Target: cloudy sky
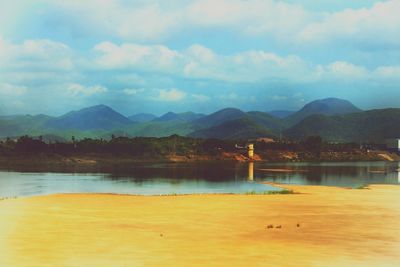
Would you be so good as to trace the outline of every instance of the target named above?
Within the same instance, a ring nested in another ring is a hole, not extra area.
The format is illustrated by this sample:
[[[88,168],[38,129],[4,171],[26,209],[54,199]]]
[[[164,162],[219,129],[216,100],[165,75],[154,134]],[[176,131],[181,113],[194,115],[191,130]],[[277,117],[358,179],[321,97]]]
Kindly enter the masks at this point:
[[[247,110],[297,109],[310,100],[327,97],[346,98],[362,108],[400,107],[400,0],[381,1],[367,0],[284,0],[102,0],[0,0],[0,114],[31,113],[62,114],[70,110],[98,104],[106,104],[127,115],[142,112],[150,112],[158,115],[170,111],[180,112],[190,110],[197,112],[209,113],[224,107],[236,107]]]

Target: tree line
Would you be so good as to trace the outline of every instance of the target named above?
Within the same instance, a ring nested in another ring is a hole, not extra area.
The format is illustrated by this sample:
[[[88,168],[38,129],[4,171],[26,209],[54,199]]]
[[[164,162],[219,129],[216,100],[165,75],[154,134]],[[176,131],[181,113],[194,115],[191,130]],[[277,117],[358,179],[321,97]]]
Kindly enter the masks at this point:
[[[124,155],[138,157],[154,157],[168,155],[184,155],[193,154],[197,155],[210,154],[216,154],[219,150],[232,151],[235,147],[232,141],[225,141],[213,139],[196,139],[172,135],[172,136],[160,138],[146,137],[136,137],[132,138],[126,137],[112,137],[111,140],[86,138],[77,141],[73,136],[69,142],[52,142],[48,143],[44,142],[42,137],[35,138],[28,136],[22,136],[15,140],[8,139],[4,141],[0,142],[0,152],[3,154],[30,154],[51,153],[63,155],[84,154],[105,154]]]
[[[61,141],[46,143],[41,136],[35,138],[24,135],[15,140],[9,139],[0,142],[0,153],[4,155],[37,154],[43,153],[50,154],[70,155],[77,154],[102,154],[123,155],[135,157],[161,157],[167,155],[216,155],[221,152],[238,152],[237,147],[245,147],[247,140],[229,140],[207,139],[199,139],[174,135],[167,137],[158,138],[152,137],[118,137],[112,136],[110,140],[86,138],[79,140],[72,137],[70,141],[60,142]],[[266,152],[270,150],[281,151],[310,152],[318,156],[321,152],[328,151],[332,151],[345,152],[360,149],[360,144],[352,143],[328,143],[323,141],[321,137],[317,136],[311,136],[302,141],[289,141],[285,140],[276,142],[251,141],[255,146],[256,152],[261,151]]]

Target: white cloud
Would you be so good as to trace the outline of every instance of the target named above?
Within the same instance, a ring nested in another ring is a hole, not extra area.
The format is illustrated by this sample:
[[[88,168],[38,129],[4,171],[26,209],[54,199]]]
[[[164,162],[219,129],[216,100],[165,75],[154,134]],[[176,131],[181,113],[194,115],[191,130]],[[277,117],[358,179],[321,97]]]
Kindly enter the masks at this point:
[[[261,35],[270,34],[280,39],[284,35],[289,36],[302,28],[308,21],[310,14],[299,5],[288,4],[282,1],[264,0],[197,0],[188,5],[185,12],[188,15],[185,18],[186,22],[196,27],[223,27],[233,29],[247,35]]]
[[[350,63],[342,61],[338,61],[330,64],[326,66],[316,66],[316,74],[319,79],[351,79],[355,80],[358,79],[362,79],[368,77],[369,71],[365,67],[354,65]]]
[[[173,9],[165,10],[166,5],[161,1],[150,1],[134,0],[130,1],[118,0],[96,0],[74,1],[53,0],[46,3],[52,7],[45,14],[52,19],[55,14],[64,17],[64,20],[74,20],[74,22],[62,26],[76,34],[81,34],[82,32],[94,34],[105,34],[138,41],[159,40],[170,34],[170,31],[179,26],[182,21],[180,17],[183,13],[178,9]],[[60,25],[54,25],[54,27],[60,27]]]
[[[302,6],[303,1],[249,0],[212,0],[170,1],[154,0],[150,1],[136,0],[129,1],[121,0],[95,0],[75,1],[53,0],[37,0],[34,4],[27,0],[20,0],[12,4],[0,3],[0,29],[13,27],[14,32],[17,20],[23,17],[29,17],[24,13],[36,11],[43,18],[44,24],[52,30],[59,31],[63,30],[77,36],[82,35],[88,35],[107,36],[111,39],[120,38],[126,41],[133,41],[139,43],[159,43],[169,38],[173,38],[175,34],[189,31],[206,30],[226,30],[241,34],[262,36],[288,44],[320,45],[327,42],[336,43],[345,41],[359,46],[390,45],[399,45],[400,25],[400,1],[396,0],[381,1],[372,6],[368,7],[370,2],[365,4],[364,8],[351,8],[331,13],[307,9]],[[335,4],[327,3],[328,7]],[[350,7],[355,5],[346,4]]]
[[[380,2],[370,8],[348,9],[334,13],[323,14],[322,19],[317,18],[309,22],[307,26],[300,31],[296,38],[298,41],[306,43],[321,43],[333,41],[339,41],[347,40],[352,43],[356,43],[360,46],[393,45],[393,44],[400,45],[400,16],[400,1],[396,0],[388,0],[390,1]]]
[[[399,66],[379,66],[375,69],[371,69],[344,61],[337,61],[324,65],[312,64],[295,55],[281,56],[267,51],[257,50],[251,50],[225,55],[219,54],[209,48],[196,44],[179,51],[163,45],[143,45],[132,43],[125,43],[120,45],[109,42],[100,43],[94,47],[95,56],[81,56],[64,44],[48,40],[27,40],[20,44],[12,44],[0,38],[0,76],[1,82],[11,84],[20,84],[28,87],[32,84],[44,87],[54,84],[72,84],[69,90],[72,95],[89,95],[108,90],[100,86],[85,87],[78,84],[100,76],[125,87],[123,93],[132,95],[140,92],[136,87],[140,88],[161,86],[168,88],[175,87],[175,77],[197,80],[211,80],[232,83],[264,83],[270,81],[281,80],[298,83],[303,83],[328,80],[358,80],[373,79],[380,81],[387,79],[399,79]],[[94,76],[90,73],[93,69],[97,72]],[[103,82],[89,81],[94,84]],[[86,62],[79,65],[75,62]],[[135,73],[144,73],[139,75]]]
[[[206,102],[210,100],[210,97],[205,95],[199,94],[192,94],[191,97],[193,98],[198,102]]]
[[[0,36],[0,59],[4,59],[7,53],[7,44],[5,40],[3,39],[1,35]]]
[[[217,55],[214,52],[214,51],[208,48],[198,44],[197,44],[190,46],[185,52],[185,54],[194,60],[204,63],[208,63],[213,62],[217,59]]]
[[[141,41],[158,41],[169,37],[176,32],[191,28],[224,27],[235,29],[240,32],[248,34],[257,34],[272,33],[278,35],[284,33],[291,34],[297,31],[306,22],[309,15],[301,6],[285,3],[280,1],[266,0],[204,0],[182,1],[136,1],[102,0],[99,4],[99,0],[88,0],[84,1],[56,1],[52,3],[55,9],[62,10],[61,14],[69,13],[71,17],[77,14],[83,25],[92,24],[93,28],[100,28],[105,32],[130,40]],[[80,29],[72,29],[78,31]]]
[[[94,49],[98,53],[99,57],[95,60],[99,66],[110,69],[115,68],[138,68],[144,70],[169,72],[175,70],[175,65],[179,63],[179,53],[165,46],[159,45],[152,45],[148,46],[130,43],[121,44],[120,46],[110,42],[104,42],[95,46]]]
[[[7,83],[0,83],[0,95],[13,96],[19,96],[25,94],[27,91],[27,87],[23,86],[19,86]]]
[[[96,45],[94,49],[98,52],[98,56],[96,60],[97,65],[102,68],[111,70],[126,69],[159,72],[169,74],[174,74],[190,78],[211,79],[232,82],[254,82],[266,79],[277,78],[303,77],[307,67],[306,63],[297,56],[291,55],[285,57],[281,57],[275,54],[262,51],[247,51],[227,56],[217,54],[209,48],[199,45],[194,45],[183,51],[177,51],[161,45],[152,45],[148,46],[128,43],[118,45],[109,42]]]
[[[158,94],[157,96],[153,98],[153,100],[160,101],[171,102],[175,102],[183,100],[186,96],[187,94],[184,92],[178,89],[174,88],[170,89],[160,89],[158,90]]]
[[[18,70],[19,71],[23,70],[42,71],[48,71],[52,72],[59,71],[71,71],[73,67],[72,57],[73,59],[72,51],[68,46],[62,43],[46,39],[32,40],[26,40],[21,44],[14,44],[1,39],[0,40],[0,69],[4,69],[8,71]]]
[[[382,78],[389,79],[393,79],[395,78],[400,79],[400,66],[380,66],[382,67],[378,67],[374,72],[375,76]]]
[[[400,25],[400,0],[391,0],[379,2],[369,8],[347,9],[341,11],[329,13],[320,11],[309,11],[302,7],[300,2],[296,4],[282,1],[266,0],[204,0],[182,1],[163,1],[159,0],[147,1],[136,0],[132,1],[110,0],[60,1],[45,1],[53,7],[47,11],[50,16],[54,13],[76,21],[66,26],[76,28],[69,30],[76,31],[85,30],[85,34],[98,33],[100,28],[103,34],[137,42],[159,42],[171,37],[176,33],[188,30],[205,29],[226,29],[247,35],[256,35],[265,36],[288,43],[315,44],[341,40],[345,39],[360,46],[378,44],[399,44]],[[57,9],[61,12],[53,12]]]
[[[272,100],[277,101],[287,100],[289,98],[286,96],[278,95],[274,95],[270,97]]]
[[[16,0],[12,2],[12,4],[8,1],[2,0],[0,3],[0,33],[7,34],[15,32],[15,27],[20,25],[20,17],[26,17],[28,13],[32,10],[34,6],[39,4],[37,2],[42,0],[35,1],[27,0]]]
[[[173,102],[184,99],[201,102],[208,102],[211,90],[221,90],[213,95],[218,99],[222,92],[237,92],[238,88],[269,88],[282,82],[303,88],[319,84],[358,82],[362,88],[385,85],[389,88],[396,88],[400,81],[400,65],[395,61],[399,54],[400,40],[400,0],[388,0],[372,5],[372,1],[340,4],[341,7],[360,6],[365,8],[350,8],[333,12],[321,12],[333,2],[318,4],[318,8],[302,8],[303,3],[313,1],[243,0],[175,0],[171,1],[151,0],[87,0],[83,1],[45,0],[15,0],[12,5],[0,0],[0,93],[9,106],[14,98],[39,100],[47,98],[48,104],[61,95],[75,96],[73,103],[79,104],[78,95],[82,98],[82,103],[101,101],[118,101],[126,95],[140,95],[141,99],[154,99]],[[56,39],[35,39],[14,43],[25,36],[45,36]],[[206,42],[219,48],[214,49],[200,44],[206,37],[214,40]],[[143,93],[140,88],[168,88]],[[90,52],[85,47],[94,41],[99,43]],[[116,88],[126,88],[118,91],[105,88],[100,84],[106,84]],[[200,43],[183,48],[191,38]],[[236,97],[234,93],[225,97],[227,103]],[[70,40],[72,47],[56,40]],[[270,95],[282,95],[282,91],[273,91]],[[235,101],[244,101],[240,92]],[[126,97],[127,101],[134,101],[137,97]],[[176,88],[191,88],[184,92]],[[173,44],[169,48],[164,41]],[[71,98],[57,100],[67,102]]]
[[[232,101],[233,100],[237,100],[239,98],[238,94],[237,94],[233,92],[231,93],[230,93],[226,95],[221,95],[220,98],[222,100],[228,100]]]
[[[170,31],[179,26],[180,20],[179,18],[182,14],[177,10],[166,12],[157,4],[151,4],[140,8],[125,9],[123,10],[117,7],[116,12],[120,12],[116,22],[118,26],[117,31],[118,35],[125,38],[130,39],[146,40],[153,39],[159,40],[169,34]]]
[[[79,96],[81,95],[86,96],[90,96],[96,94],[102,93],[106,93],[108,90],[108,89],[100,85],[90,86],[86,86],[79,84],[70,84],[67,89],[69,95],[74,96]]]
[[[143,88],[136,89],[130,88],[125,88],[124,90],[123,88],[123,93],[127,95],[132,95],[130,96],[136,95],[140,93],[145,91],[145,89]]]
[[[325,82],[329,82],[333,80],[340,81],[363,81],[365,82],[374,81],[380,84],[391,82],[394,80],[400,81],[400,65],[394,66],[380,66],[373,69],[369,69],[363,66],[352,64],[348,62],[342,61],[337,61],[327,65],[317,65],[313,73],[310,73],[310,80],[313,80]]]
[[[314,64],[295,55],[279,55],[268,51],[252,50],[229,54],[221,54],[207,47],[197,44],[181,50],[175,50],[163,45],[147,45],[132,43],[116,44],[109,42],[101,43],[94,48],[95,54],[87,53],[78,53],[64,44],[48,40],[28,40],[16,44],[0,38],[0,93],[9,107],[13,101],[35,101],[45,106],[56,98],[60,98],[59,103],[73,97],[75,105],[85,105],[99,102],[120,101],[123,96],[138,96],[125,98],[130,101],[134,99],[170,102],[172,103],[187,100],[200,103],[209,101],[213,94],[217,99],[229,106],[231,102],[240,103],[249,103],[255,99],[245,98],[232,88],[240,88],[243,83],[255,85],[259,88],[274,81],[303,85],[319,83],[323,84],[349,82],[376,84],[393,87],[400,82],[400,65],[386,65],[370,68],[347,61],[336,61],[324,65]],[[220,97],[221,92],[209,94],[213,88],[220,88],[232,93]],[[116,92],[100,84],[111,84],[117,88],[125,88]],[[177,88],[193,86],[197,89],[183,91]],[[165,88],[144,93],[146,88]],[[280,92],[276,91],[270,95],[281,96]],[[205,85],[197,87],[196,83]]]
[[[94,46],[99,56],[94,60],[102,70],[127,70],[154,72],[194,79],[205,79],[236,83],[256,83],[274,80],[285,80],[293,82],[307,82],[319,80],[330,80],[334,79],[359,80],[369,78],[373,72],[376,79],[383,79],[397,72],[396,66],[380,67],[375,70],[370,70],[363,66],[356,65],[345,61],[337,61],[324,65],[316,65],[306,61],[299,57],[294,55],[280,56],[270,52],[258,50],[250,50],[230,55],[224,55],[218,54],[209,48],[196,44],[185,50],[177,51],[162,45],[152,45],[148,46],[128,43],[120,45],[107,42]]]

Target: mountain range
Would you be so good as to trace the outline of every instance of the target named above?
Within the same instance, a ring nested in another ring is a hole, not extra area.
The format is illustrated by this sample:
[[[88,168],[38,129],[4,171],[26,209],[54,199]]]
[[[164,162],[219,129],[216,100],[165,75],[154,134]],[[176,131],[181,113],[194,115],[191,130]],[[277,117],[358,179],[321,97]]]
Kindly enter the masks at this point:
[[[168,136],[174,134],[199,138],[238,139],[250,139],[262,137],[283,138],[298,140],[311,136],[319,135],[325,140],[335,142],[363,142],[367,141],[382,142],[385,138],[400,137],[400,109],[383,109],[363,111],[347,100],[332,98],[328,98],[311,102],[296,112],[282,110],[268,113],[259,111],[245,112],[235,108],[226,108],[207,115],[191,112],[178,113],[170,112],[158,117],[152,114],[142,113],[125,116],[105,105],[99,105],[69,112],[64,115],[57,117],[42,115],[22,115],[0,116],[0,138],[21,136],[26,134],[33,136],[43,135],[50,140],[70,139],[72,135],[78,138],[109,138],[113,136],[138,136],[159,137]]]
[[[138,122],[146,122],[151,121],[157,118],[158,117],[153,114],[145,113],[138,113],[140,114],[135,114],[128,117],[131,121]]]

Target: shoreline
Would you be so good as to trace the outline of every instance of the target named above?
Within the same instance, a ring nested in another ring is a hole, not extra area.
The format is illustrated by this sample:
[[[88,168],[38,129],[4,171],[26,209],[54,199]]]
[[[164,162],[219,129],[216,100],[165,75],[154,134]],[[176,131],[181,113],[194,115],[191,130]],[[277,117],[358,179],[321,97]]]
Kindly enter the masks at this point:
[[[0,220],[0,247],[6,253],[0,259],[0,266],[26,267],[53,266],[201,266],[208,264],[215,266],[348,266],[398,266],[400,262],[398,251],[400,247],[400,187],[395,185],[371,185],[368,190],[320,186],[289,185],[275,184],[298,192],[301,194],[267,195],[222,194],[167,196],[144,196],[101,194],[62,194],[12,199],[0,201],[0,216],[8,220]]]
[[[40,168],[56,168],[60,167],[71,168],[94,168],[116,166],[126,167],[128,166],[150,164],[178,164],[182,163],[193,164],[224,163],[240,163],[245,164],[250,162],[261,163],[281,164],[294,163],[312,163],[329,162],[333,163],[360,162],[400,162],[400,159],[387,160],[384,158],[369,158],[365,159],[361,158],[349,159],[314,159],[292,160],[286,160],[282,159],[272,160],[263,158],[259,158],[256,160],[239,160],[230,157],[226,158],[222,158],[218,157],[214,158],[193,158],[189,160],[183,159],[178,160],[176,159],[161,158],[143,159],[124,157],[107,157],[83,156],[60,156],[39,155],[35,156],[8,157],[0,156],[0,169],[6,170],[7,168],[20,167],[27,167],[36,166]],[[283,171],[284,169],[280,168],[279,170],[269,169],[259,169],[262,171]]]
[[[120,165],[155,163],[198,163],[221,162],[243,162],[283,163],[322,162],[351,162],[400,161],[399,155],[381,151],[372,151],[366,154],[358,152],[323,152],[318,158],[309,153],[296,153],[288,151],[270,151],[268,152],[260,152],[260,154],[255,154],[254,159],[249,158],[240,153],[229,153],[225,152],[215,155],[198,155],[194,154],[188,155],[165,155],[158,157],[132,157],[124,155],[100,154],[73,154],[69,155],[53,154],[20,154],[0,155],[0,167],[15,166],[22,166],[32,164],[47,166],[69,166],[74,167]]]

